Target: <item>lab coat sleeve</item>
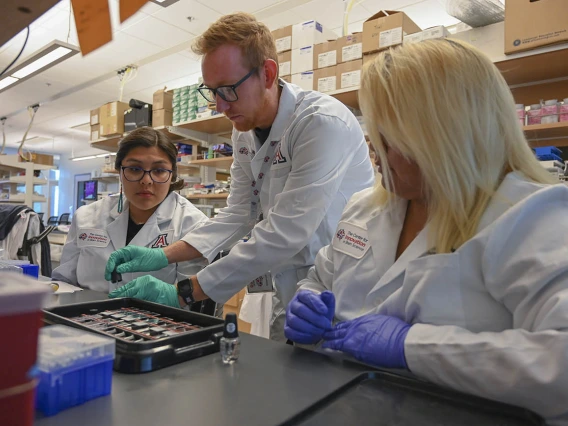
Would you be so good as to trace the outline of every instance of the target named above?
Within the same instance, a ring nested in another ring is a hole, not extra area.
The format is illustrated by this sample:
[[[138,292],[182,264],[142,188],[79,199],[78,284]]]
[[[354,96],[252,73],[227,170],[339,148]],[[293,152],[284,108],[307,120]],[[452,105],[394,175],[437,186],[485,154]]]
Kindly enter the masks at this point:
[[[254,279],[289,259],[305,247],[325,216],[356,154],[353,143],[348,143],[359,134],[338,117],[319,114],[312,114],[302,119],[290,133],[288,138],[292,160],[291,169],[281,193],[275,195],[274,206],[265,213],[265,219],[256,225],[248,242],[236,245],[228,256],[205,269],[198,274],[198,279],[205,293],[215,301],[223,303]]]
[[[333,254],[333,247],[329,245],[322,248],[318,253],[315,260],[314,266],[311,267],[306,278],[298,284],[299,290],[310,290],[319,293],[327,290],[332,291],[333,278],[334,274],[334,267],[332,258]]]
[[[59,266],[52,271],[52,279],[75,285],[78,285],[77,274],[77,266],[80,253],[80,250],[77,244],[77,227],[75,218],[73,218],[65,244],[62,253]]]
[[[184,211],[181,226],[181,235],[186,235],[206,223],[208,220],[207,216],[199,210],[191,205],[186,207]],[[207,260],[203,258],[199,258],[186,262],[179,262],[177,265],[177,280],[180,281],[197,274],[201,270],[208,264]]]
[[[543,416],[551,424],[568,424],[568,258],[566,250],[568,246],[568,189],[559,186],[539,191],[521,211],[505,215],[488,238],[487,245],[479,250],[486,288],[496,300],[504,305],[512,314],[513,322],[511,329],[500,332],[488,332],[474,333],[456,326],[438,326],[426,324],[412,325],[405,343],[405,353],[409,369],[417,375],[437,383],[466,392],[528,408]]]
[[[250,199],[251,195],[250,191],[251,180],[244,170],[235,156],[231,168],[231,190],[227,202],[227,207],[223,208],[215,217],[204,222],[198,227],[194,229],[184,237],[182,239],[200,252],[210,263],[221,250],[229,248],[246,235],[253,227],[249,224],[250,208]]]

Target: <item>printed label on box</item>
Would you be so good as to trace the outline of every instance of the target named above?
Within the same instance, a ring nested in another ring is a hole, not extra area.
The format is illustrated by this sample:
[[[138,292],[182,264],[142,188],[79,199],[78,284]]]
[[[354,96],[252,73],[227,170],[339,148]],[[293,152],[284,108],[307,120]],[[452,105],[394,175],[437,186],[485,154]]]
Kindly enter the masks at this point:
[[[403,35],[402,27],[398,27],[393,29],[381,32],[379,36],[379,46],[380,48],[394,45],[402,43]]]
[[[111,104],[111,117],[117,116],[117,103],[115,102]]]
[[[342,62],[347,62],[359,59],[363,58],[362,57],[362,43],[358,43],[353,45],[345,46],[342,49]]]
[[[279,75],[282,76],[290,75],[291,73],[291,61],[286,61],[288,62],[280,63],[279,66]]]
[[[91,141],[94,141],[99,139],[99,131],[97,130],[91,132]]]
[[[332,50],[332,51],[325,52],[318,55],[318,68],[323,68],[332,66],[337,65],[337,54],[336,50]]]
[[[306,55],[313,55],[313,48],[312,46],[308,46],[306,47],[300,48],[300,54],[301,56]]]
[[[336,90],[336,76],[330,76],[332,77],[327,77],[318,79],[318,83],[317,90],[320,92],[324,93],[334,91]]]
[[[281,52],[289,50],[291,50],[291,42],[292,38],[291,36],[287,36],[287,37],[280,38],[275,41],[277,52]]]
[[[91,116],[91,120],[90,124],[93,125],[97,124],[99,121],[98,114],[96,115]]]
[[[353,71],[341,74],[341,89],[349,87],[356,86],[360,85],[361,75],[361,70],[356,70],[358,71]]]
[[[301,73],[300,77],[302,81],[313,81],[313,72],[309,72],[305,73]]]

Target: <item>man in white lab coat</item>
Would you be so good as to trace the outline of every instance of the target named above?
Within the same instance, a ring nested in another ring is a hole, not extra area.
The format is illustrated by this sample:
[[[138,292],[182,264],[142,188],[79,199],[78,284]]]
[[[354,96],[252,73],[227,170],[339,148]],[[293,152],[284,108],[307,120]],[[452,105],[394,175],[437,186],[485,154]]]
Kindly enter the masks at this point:
[[[287,337],[300,344],[316,344],[354,356],[360,361],[380,367],[409,369],[416,376],[457,390],[531,409],[556,425],[568,425],[568,187],[559,183],[538,163],[526,141],[517,120],[513,97],[498,69],[485,56],[472,47],[452,41],[440,40],[412,44],[380,55],[363,71],[360,102],[366,119],[378,125],[369,131],[383,180],[381,184],[354,195],[344,211],[331,244],[318,253],[314,267],[300,284],[300,290],[289,304],[285,332]]]
[[[302,90],[279,79],[276,47],[267,27],[248,14],[238,13],[220,18],[197,41],[195,51],[203,56],[203,83],[199,91],[233,122],[234,129],[232,137],[234,160],[231,170],[231,191],[227,206],[213,219],[190,233],[180,242],[161,250],[152,251],[134,248],[125,248],[112,255],[107,266],[107,275],[118,266],[117,271],[150,271],[171,263],[203,256],[211,261],[219,251],[230,247],[251,232],[248,242],[235,245],[228,256],[207,267],[178,289],[182,303],[207,298],[223,303],[248,284],[250,289],[274,290],[273,294],[263,293],[255,303],[257,309],[265,311],[271,297],[273,302],[270,324],[270,338],[283,341],[284,309],[294,294],[299,280],[305,278],[318,250],[330,242],[341,213],[351,195],[372,185],[374,176],[364,135],[356,118],[345,106],[335,99],[317,92]],[[136,295],[141,284],[135,281],[111,296]],[[263,326],[270,321],[266,318],[258,324]]]

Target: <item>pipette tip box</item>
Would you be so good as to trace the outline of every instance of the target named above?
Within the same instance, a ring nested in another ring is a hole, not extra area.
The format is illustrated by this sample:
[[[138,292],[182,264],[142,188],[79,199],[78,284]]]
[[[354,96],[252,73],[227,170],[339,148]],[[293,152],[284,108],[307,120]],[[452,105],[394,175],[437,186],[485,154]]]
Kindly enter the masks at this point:
[[[82,404],[87,401],[111,393],[113,363],[115,355],[115,339],[101,336],[62,325],[54,325],[40,329],[38,348],[38,385],[36,391],[36,408],[46,416],[51,416],[70,407]]]

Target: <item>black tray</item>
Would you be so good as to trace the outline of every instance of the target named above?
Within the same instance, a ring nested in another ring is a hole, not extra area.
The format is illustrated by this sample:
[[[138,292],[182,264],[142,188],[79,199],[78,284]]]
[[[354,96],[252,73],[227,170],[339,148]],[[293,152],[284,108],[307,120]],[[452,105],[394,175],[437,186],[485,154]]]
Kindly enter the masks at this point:
[[[107,300],[73,304],[48,308],[44,310],[44,323],[49,324],[62,324],[100,334],[109,337],[114,337],[101,330],[94,329],[69,319],[83,315],[95,315],[108,310],[115,310],[125,308],[133,308],[151,312],[176,322],[191,323],[186,327],[197,326],[201,328],[171,336],[161,337],[154,340],[141,340],[137,342],[132,342],[115,337],[116,345],[116,354],[114,362],[114,370],[124,373],[139,373],[153,371],[158,369],[219,351],[219,341],[222,336],[223,320],[218,318],[189,311],[173,308],[163,305],[132,298],[118,298]]]
[[[385,372],[367,372],[358,376],[352,381],[286,422],[282,426],[300,425],[305,426],[335,426],[352,425],[363,426],[367,425],[384,426],[451,426],[478,426],[482,425],[501,426],[522,426],[545,425],[544,421],[528,410],[445,389],[422,381]]]

